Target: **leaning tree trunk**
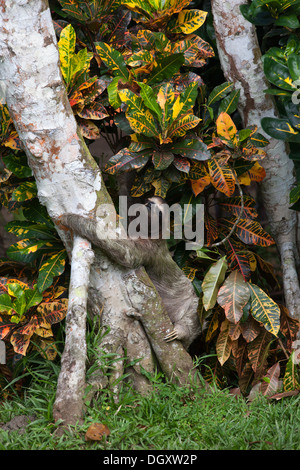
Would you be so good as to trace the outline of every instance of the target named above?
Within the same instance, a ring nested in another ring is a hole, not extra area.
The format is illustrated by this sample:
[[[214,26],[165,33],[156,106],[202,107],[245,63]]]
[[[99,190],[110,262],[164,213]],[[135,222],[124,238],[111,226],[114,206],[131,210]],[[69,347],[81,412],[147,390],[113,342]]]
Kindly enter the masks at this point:
[[[126,351],[128,361],[135,364],[130,370],[134,386],[141,391],[147,390],[148,384],[142,370],[153,372],[157,362],[168,377],[187,384],[192,366],[192,359],[179,341],[165,342],[162,338],[174,328],[155,289],[143,268],[136,270],[121,267],[108,257],[99,249],[92,249],[88,241],[73,235],[71,231],[62,226],[60,219],[62,215],[71,213],[93,220],[102,204],[109,204],[112,219],[117,215],[105,187],[98,167],[78,133],[75,119],[68,101],[60,70],[57,43],[47,0],[8,0],[0,3],[0,79],[9,111],[19,135],[35,178],[40,202],[45,205],[64,243],[72,263],[69,308],[66,320],[66,341],[54,410],[55,419],[61,418],[67,424],[75,422],[82,417],[85,382],[85,320],[87,308],[95,315],[101,315],[102,325],[109,330],[101,345],[102,349],[115,355],[115,368],[111,378],[112,382],[124,373],[124,365],[122,361]],[[100,372],[101,352],[99,348],[99,371],[92,379],[94,387],[103,387],[105,379]],[[84,254],[85,264],[78,267],[78,260]],[[157,358],[154,362],[153,350]]]
[[[241,90],[239,109],[245,127],[250,126],[258,126],[258,131],[263,133],[260,124],[262,117],[276,117],[276,108],[273,98],[262,91],[269,87],[263,71],[260,48],[257,37],[255,26],[248,22],[242,15],[239,7],[244,4],[245,0],[231,0],[230,2],[222,0],[211,0],[219,57],[224,74],[227,80],[234,83],[237,89]],[[263,162],[266,173],[262,186],[263,201],[272,234],[276,242],[281,258],[285,299],[288,309],[293,317],[300,319],[300,293],[299,282],[296,269],[296,254],[297,250],[296,237],[296,212],[289,209],[289,193],[295,182],[293,163],[289,158],[285,143],[268,137],[270,143],[266,148],[267,155]]]

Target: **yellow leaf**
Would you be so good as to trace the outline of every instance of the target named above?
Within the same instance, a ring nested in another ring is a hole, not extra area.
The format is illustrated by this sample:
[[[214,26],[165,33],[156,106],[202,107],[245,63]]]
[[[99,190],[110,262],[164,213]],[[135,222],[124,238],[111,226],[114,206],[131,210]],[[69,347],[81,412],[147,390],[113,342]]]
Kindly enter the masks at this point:
[[[236,146],[238,142],[237,137],[237,131],[236,127],[231,118],[227,113],[222,112],[219,116],[216,123],[217,125],[217,132],[222,141],[226,143],[231,143]]]

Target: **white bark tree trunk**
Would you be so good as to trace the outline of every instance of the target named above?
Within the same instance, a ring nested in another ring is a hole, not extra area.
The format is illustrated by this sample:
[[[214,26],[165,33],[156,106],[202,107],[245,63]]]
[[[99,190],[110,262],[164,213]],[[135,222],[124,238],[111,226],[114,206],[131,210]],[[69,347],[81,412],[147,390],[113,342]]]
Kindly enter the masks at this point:
[[[240,6],[245,3],[244,0],[212,0],[212,9],[220,61],[225,76],[227,80],[234,83],[236,88],[241,90],[239,109],[245,127],[258,126],[258,132],[264,134],[260,124],[262,117],[276,117],[276,108],[273,98],[263,92],[269,86],[266,80],[263,69],[260,50],[255,27],[244,18],[240,11]],[[263,161],[263,165],[266,171],[266,177],[262,184],[263,201],[272,233],[276,241],[281,258],[285,298],[287,306],[292,316],[300,320],[300,290],[296,267],[295,255],[297,250],[296,239],[296,212],[289,209],[289,193],[295,181],[293,162],[289,158],[285,143],[267,136],[270,143],[266,149],[267,156]]]
[[[76,278],[76,255],[78,248],[73,243],[72,232],[61,225],[60,216],[70,213],[93,219],[101,203],[111,203],[98,167],[77,132],[77,126],[66,93],[60,70],[57,43],[47,0],[8,0],[0,3],[0,82],[5,93],[8,108],[23,145],[37,184],[39,201],[45,205],[65,245],[70,257],[75,253],[70,292],[72,297],[74,284],[86,291],[90,254],[85,261],[85,271],[78,285]],[[111,329],[101,348],[120,357],[127,351],[129,360],[142,359],[131,371],[135,386],[141,391],[147,390],[147,381],[141,373],[141,366],[151,373],[155,366],[148,337],[162,369],[167,376],[186,383],[192,368],[192,360],[179,341],[167,344],[162,338],[174,328],[153,285],[143,269],[136,271],[120,267],[97,248],[94,261],[90,269],[88,305],[93,314],[102,315],[102,324]],[[80,418],[82,408],[78,402],[84,383],[83,371],[80,367],[85,359],[74,344],[74,332],[71,327],[67,340],[54,413],[56,419],[61,418],[66,423],[73,423]],[[84,347],[85,307],[86,297],[83,293],[81,299],[75,298],[75,307],[71,297],[66,328],[76,323],[76,336]],[[95,377],[93,385],[101,387],[103,377]],[[122,366],[115,369],[114,379],[123,373]],[[132,317],[132,311],[136,311],[136,316]],[[111,210],[115,216],[113,205]],[[73,368],[72,361],[76,363]]]

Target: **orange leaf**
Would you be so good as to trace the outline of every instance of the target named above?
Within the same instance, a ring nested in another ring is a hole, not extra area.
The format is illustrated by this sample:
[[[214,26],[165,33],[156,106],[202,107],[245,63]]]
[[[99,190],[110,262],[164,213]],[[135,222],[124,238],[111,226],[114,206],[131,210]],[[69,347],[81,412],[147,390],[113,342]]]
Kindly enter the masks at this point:
[[[215,188],[223,193],[228,197],[232,196],[235,190],[235,177],[232,169],[226,164],[222,164],[222,160],[218,160],[214,158],[208,161],[209,172],[211,178],[211,182]]]
[[[110,431],[107,426],[101,423],[92,423],[94,424],[90,425],[86,433],[85,438],[86,441],[101,441],[104,435],[105,436],[109,436],[110,432]]]

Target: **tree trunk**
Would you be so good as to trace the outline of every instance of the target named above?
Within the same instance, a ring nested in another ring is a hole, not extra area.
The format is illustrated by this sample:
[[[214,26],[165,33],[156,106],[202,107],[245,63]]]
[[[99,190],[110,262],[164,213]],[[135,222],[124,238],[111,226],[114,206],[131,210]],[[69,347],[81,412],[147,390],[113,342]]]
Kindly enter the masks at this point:
[[[86,302],[94,315],[101,315],[102,325],[110,330],[100,346],[98,359],[101,363],[101,350],[115,354],[115,367],[112,382],[124,373],[125,365],[122,361],[127,350],[128,360],[137,360],[137,364],[130,369],[134,385],[141,391],[147,391],[147,382],[142,373],[142,368],[152,373],[158,363],[168,377],[181,383],[188,383],[192,364],[191,358],[178,340],[168,344],[162,339],[173,327],[157,292],[143,268],[136,271],[119,265],[98,249],[94,250],[94,260],[91,266],[91,248],[87,245],[84,249],[88,253],[84,268],[84,275],[78,278],[76,272],[77,255],[86,241],[75,236],[73,241],[72,231],[63,226],[60,220],[62,215],[70,213],[93,220],[102,204],[109,204],[112,218],[116,217],[115,211],[105,187],[98,167],[77,131],[76,121],[71,110],[60,71],[57,43],[47,0],[7,0],[0,3],[0,77],[8,108],[22,143],[37,184],[39,200],[47,209],[68,252],[72,265],[66,344],[54,412],[55,419],[60,418],[66,423],[74,423],[82,415],[82,395],[85,384],[84,369],[85,353],[84,338]],[[103,377],[100,373],[92,378],[92,386],[103,387]],[[74,334],[84,350],[79,352],[78,345],[74,345]],[[80,299],[72,296],[79,287],[82,293]],[[157,357],[154,361],[152,349]],[[88,300],[84,293],[88,290]]]
[[[244,0],[231,0],[230,2],[222,0],[212,0],[211,2],[220,61],[225,76],[227,80],[234,83],[236,88],[241,90],[239,109],[245,127],[258,126],[258,132],[264,134],[260,125],[261,119],[265,117],[276,117],[276,108],[273,98],[263,92],[269,86],[265,78],[255,26],[248,22],[242,15],[240,11],[240,6],[245,3]],[[295,182],[293,163],[289,158],[285,143],[268,137],[270,143],[266,148],[267,155],[263,162],[266,173],[266,177],[262,184],[263,203],[267,214],[271,232],[276,242],[281,258],[285,298],[286,304],[292,316],[300,320],[300,290],[296,267],[295,254],[297,250],[296,237],[296,212],[289,209],[289,193]]]

